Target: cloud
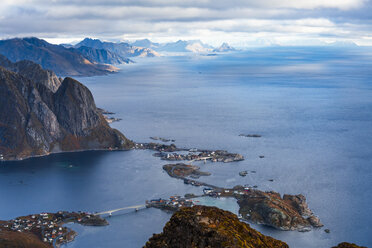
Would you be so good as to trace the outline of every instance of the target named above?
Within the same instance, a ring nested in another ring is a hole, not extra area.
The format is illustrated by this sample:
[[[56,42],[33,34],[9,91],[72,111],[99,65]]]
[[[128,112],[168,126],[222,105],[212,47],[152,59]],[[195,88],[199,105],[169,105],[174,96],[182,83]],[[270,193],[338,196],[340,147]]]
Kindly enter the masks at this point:
[[[371,1],[363,0],[297,0],[293,1],[273,0],[197,0],[180,1],[172,0],[77,0],[1,0],[0,5],[0,37],[5,38],[15,36],[36,36],[48,38],[70,39],[88,36],[109,39],[130,39],[150,37],[159,41],[172,40],[181,38],[188,39],[198,38],[205,41],[210,40],[216,43],[224,41],[230,41],[236,44],[242,44],[246,41],[256,39],[258,43],[264,40],[301,40],[305,39],[318,40],[346,39],[356,41],[365,44],[371,42],[372,30]]]

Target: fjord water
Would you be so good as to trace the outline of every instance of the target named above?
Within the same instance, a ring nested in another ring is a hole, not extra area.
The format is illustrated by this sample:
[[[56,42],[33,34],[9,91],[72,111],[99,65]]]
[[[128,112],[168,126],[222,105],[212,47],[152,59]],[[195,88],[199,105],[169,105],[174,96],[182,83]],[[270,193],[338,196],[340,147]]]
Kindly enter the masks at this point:
[[[175,139],[178,146],[192,148],[223,149],[245,155],[245,161],[225,164],[217,163],[200,164],[201,169],[213,173],[208,177],[200,179],[219,186],[256,185],[262,190],[274,190],[282,194],[302,194],[306,196],[309,206],[324,224],[324,228],[304,233],[279,231],[258,225],[252,226],[265,234],[285,241],[292,247],[330,247],[345,240],[367,246],[372,246],[371,230],[372,216],[370,212],[371,201],[372,155],[372,53],[365,49],[313,48],[271,48],[214,56],[184,56],[137,59],[137,63],[122,66],[120,72],[112,75],[78,79],[92,91],[98,106],[116,113],[115,117],[124,119],[111,125],[136,142],[149,142],[150,135]],[[63,210],[99,211],[140,204],[151,198],[168,197],[173,194],[200,193],[202,189],[186,185],[181,181],[170,177],[161,170],[165,162],[153,157],[151,151],[91,152],[59,154],[12,163],[0,163],[0,219],[8,219],[32,213]],[[147,209],[137,212],[128,211],[109,218],[110,227],[83,227],[71,224],[79,236],[66,247],[141,247],[152,234],[160,232],[171,215],[156,209]],[[210,205],[216,204],[228,210],[237,212],[235,201],[230,199],[221,200],[203,199],[203,203]],[[261,134],[262,138],[245,138],[238,134]],[[241,177],[237,174],[243,170],[249,170],[247,177]],[[325,227],[331,230],[329,234],[324,232]]]

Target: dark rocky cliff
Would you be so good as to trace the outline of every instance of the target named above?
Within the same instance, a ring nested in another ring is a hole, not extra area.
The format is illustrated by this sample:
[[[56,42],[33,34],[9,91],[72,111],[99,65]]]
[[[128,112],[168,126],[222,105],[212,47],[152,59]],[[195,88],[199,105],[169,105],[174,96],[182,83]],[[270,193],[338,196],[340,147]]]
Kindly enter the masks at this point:
[[[233,248],[237,247],[258,248],[288,248],[287,244],[283,242],[262,234],[252,228],[247,224],[239,221],[236,215],[229,212],[213,207],[199,206],[195,206],[191,208],[184,208],[175,213],[170,220],[165,226],[162,234],[156,234],[146,243],[145,248],[164,248],[168,247],[177,248],[222,248],[228,247]]]
[[[44,155],[55,152],[97,149],[129,149],[134,145],[117,130],[110,128],[102,115],[97,109],[91,92],[79,82],[71,78],[65,78],[54,93],[50,86],[46,85],[41,77],[40,83],[35,77],[28,78],[18,73],[0,67],[0,152],[6,160],[22,159],[33,156]],[[43,70],[31,64],[30,66],[35,69],[34,75],[43,74]]]

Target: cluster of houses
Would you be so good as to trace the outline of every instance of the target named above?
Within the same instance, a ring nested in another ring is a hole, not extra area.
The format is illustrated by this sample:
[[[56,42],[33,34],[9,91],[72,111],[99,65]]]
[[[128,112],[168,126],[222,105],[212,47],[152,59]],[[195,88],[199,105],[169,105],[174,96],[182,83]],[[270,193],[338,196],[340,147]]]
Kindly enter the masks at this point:
[[[52,244],[56,241],[56,244],[60,244],[68,242],[70,234],[74,234],[68,228],[61,226],[67,221],[75,221],[79,223],[89,216],[91,214],[80,212],[80,213],[61,211],[57,213],[44,213],[26,216],[17,218],[4,223],[0,225],[1,228],[5,228],[12,231],[21,232],[30,232],[38,235],[43,242]]]
[[[203,189],[204,196],[205,195],[213,197],[231,197],[235,196],[248,194],[252,191],[254,187],[253,187],[246,185],[244,187],[242,186],[231,189],[215,188],[209,188],[207,187]]]
[[[22,232],[29,232],[38,233],[41,238],[42,242],[52,243],[57,237],[58,240],[63,242],[64,236],[68,231],[68,229],[64,227],[59,226],[57,222],[61,219],[55,215],[45,213],[40,214],[21,217],[11,220],[7,223],[2,226],[13,231]]]
[[[226,151],[219,150],[213,151],[202,151],[198,153],[190,152],[195,150],[191,149],[188,154],[172,153],[163,152],[155,153],[154,156],[159,157],[163,160],[175,161],[186,160],[192,161],[205,160],[203,161],[209,160],[213,162],[224,162],[226,163],[236,161],[244,160],[244,158],[241,154],[230,153]]]
[[[183,207],[192,207],[194,204],[192,200],[190,199],[186,199],[180,196],[175,195],[177,196],[172,196],[168,199],[163,199],[161,198],[157,199],[153,199],[149,201],[146,201],[146,207],[148,208],[153,207],[165,210],[177,211],[179,209]]]
[[[159,157],[163,160],[175,161],[186,160],[195,160],[206,159],[210,159],[213,157],[201,157],[200,154],[190,153],[186,154],[172,153],[159,152],[161,153],[158,153],[154,154],[154,156]]]

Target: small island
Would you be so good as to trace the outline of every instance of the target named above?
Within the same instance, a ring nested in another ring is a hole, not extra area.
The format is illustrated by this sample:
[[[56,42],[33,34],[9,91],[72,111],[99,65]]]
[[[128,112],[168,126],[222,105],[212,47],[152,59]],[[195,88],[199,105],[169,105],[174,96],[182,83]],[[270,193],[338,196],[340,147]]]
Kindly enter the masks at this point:
[[[167,172],[169,176],[179,178],[183,178],[189,176],[193,178],[198,178],[201,176],[207,176],[212,175],[208,172],[204,172],[200,171],[200,167],[192,165],[182,163],[179,163],[175,164],[167,164],[163,166],[163,169]]]
[[[254,138],[258,138],[263,137],[261,135],[257,134],[240,134],[239,136],[243,137]]]

